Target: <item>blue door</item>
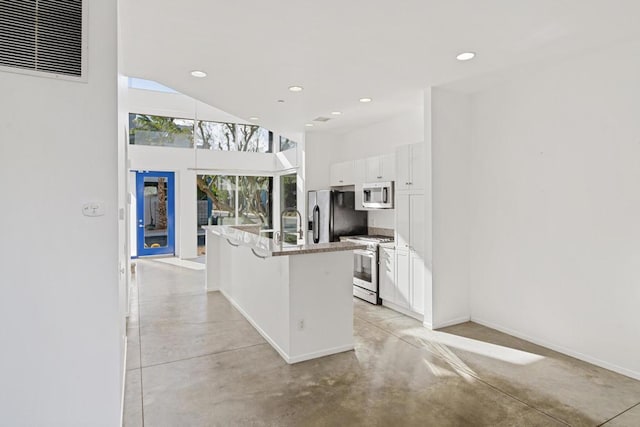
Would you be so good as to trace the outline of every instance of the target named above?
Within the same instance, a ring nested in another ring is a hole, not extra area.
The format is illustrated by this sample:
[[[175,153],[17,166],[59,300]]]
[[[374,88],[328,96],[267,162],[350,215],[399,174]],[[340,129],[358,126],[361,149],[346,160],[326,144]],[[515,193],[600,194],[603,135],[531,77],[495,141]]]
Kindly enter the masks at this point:
[[[137,233],[137,256],[168,254],[175,254],[175,205],[174,172],[137,171],[136,176]]]

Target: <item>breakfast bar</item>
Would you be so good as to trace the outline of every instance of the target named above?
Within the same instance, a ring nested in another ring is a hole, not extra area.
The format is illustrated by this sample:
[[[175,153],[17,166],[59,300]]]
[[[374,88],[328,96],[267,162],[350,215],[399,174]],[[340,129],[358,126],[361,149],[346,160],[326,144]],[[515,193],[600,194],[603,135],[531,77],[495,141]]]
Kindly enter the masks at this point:
[[[260,235],[257,228],[234,226],[203,226],[206,231],[206,282],[208,291],[220,291],[243,315],[288,363],[295,363],[353,349],[353,296],[352,287],[353,250],[362,249],[366,245],[350,242],[336,242],[308,245],[278,244],[268,237]]]

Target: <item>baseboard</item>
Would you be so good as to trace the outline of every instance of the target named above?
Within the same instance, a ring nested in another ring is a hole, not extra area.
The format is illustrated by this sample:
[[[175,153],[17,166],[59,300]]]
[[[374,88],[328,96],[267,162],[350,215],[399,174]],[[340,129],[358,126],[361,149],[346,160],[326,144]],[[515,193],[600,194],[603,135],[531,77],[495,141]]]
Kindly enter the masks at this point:
[[[560,346],[543,339],[525,334],[507,327],[472,316],[471,321],[490,328],[525,340],[564,354],[589,363],[635,379],[640,381],[640,372],[627,369],[579,352],[566,347]]]
[[[124,408],[125,394],[126,386],[127,364],[128,340],[128,338],[125,334],[124,339],[123,370],[122,377],[121,398],[120,421],[120,425],[122,426],[124,422]]]
[[[330,355],[344,352],[354,350],[354,344],[350,344],[333,348],[316,352],[309,353],[302,355],[285,359],[287,363],[292,364],[308,360]]]
[[[422,322],[424,321],[424,316],[418,313],[414,312],[410,310],[393,303],[383,300],[382,305],[400,313],[413,318]]]
[[[461,317],[441,322],[435,323],[434,322],[433,329],[440,329],[451,326],[467,322],[471,320],[470,316],[463,316]]]

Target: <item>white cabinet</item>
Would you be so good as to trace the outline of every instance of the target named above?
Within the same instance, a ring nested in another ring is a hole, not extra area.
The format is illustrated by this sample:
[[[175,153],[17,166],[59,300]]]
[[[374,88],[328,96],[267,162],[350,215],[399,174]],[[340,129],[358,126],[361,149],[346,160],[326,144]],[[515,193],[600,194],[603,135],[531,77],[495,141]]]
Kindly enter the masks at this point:
[[[411,309],[415,312],[424,315],[424,311],[425,297],[424,293],[425,289],[425,269],[423,257],[419,256],[416,251],[411,251],[409,257],[409,270],[411,294]]]
[[[360,159],[353,162],[354,166],[355,193],[355,210],[368,210],[362,206],[362,192],[363,182],[365,182],[365,173],[366,163],[365,159]]]
[[[395,162],[396,180],[395,191],[420,191],[424,190],[425,186],[427,166],[426,161],[424,144],[419,143],[399,147],[396,151]]]
[[[411,305],[410,272],[408,268],[409,262],[409,252],[401,250],[396,250],[396,263],[395,267],[396,271],[396,288],[395,301],[390,301],[403,308],[410,309]]]
[[[365,159],[365,182],[378,182],[395,181],[395,154],[390,154],[388,155],[378,156]]]
[[[404,266],[409,264],[409,252],[397,250],[380,246],[379,273],[379,286],[380,298],[386,303],[392,303],[395,307],[407,310],[412,310],[412,298],[410,286],[410,271],[406,268],[402,268],[398,269],[397,266]]]
[[[355,180],[354,161],[349,161],[347,162],[335,163],[330,166],[330,186],[336,186],[355,185]]]
[[[419,314],[424,314],[425,293],[424,289],[425,277],[425,211],[425,202],[423,194],[406,193],[396,193],[396,229],[395,233],[396,251],[396,296],[395,304]]]
[[[391,248],[385,248],[381,246],[380,248],[379,263],[379,286],[380,298],[389,301],[395,301],[396,297],[395,278],[395,266],[396,262],[395,257],[395,249]]]
[[[356,195],[360,192],[363,183],[370,182],[378,182],[395,181],[396,155],[393,153],[391,154],[352,161],[336,163],[330,165],[330,186],[356,186]],[[356,208],[362,209],[361,203],[356,203]]]

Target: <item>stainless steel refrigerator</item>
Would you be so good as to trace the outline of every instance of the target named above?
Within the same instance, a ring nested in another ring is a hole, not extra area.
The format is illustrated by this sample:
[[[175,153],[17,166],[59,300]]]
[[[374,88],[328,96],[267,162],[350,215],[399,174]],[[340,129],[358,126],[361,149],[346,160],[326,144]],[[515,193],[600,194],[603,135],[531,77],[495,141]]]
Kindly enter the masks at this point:
[[[324,243],[338,241],[340,236],[364,235],[368,234],[367,211],[355,211],[355,193],[351,191],[328,190],[308,191],[308,243]]]

